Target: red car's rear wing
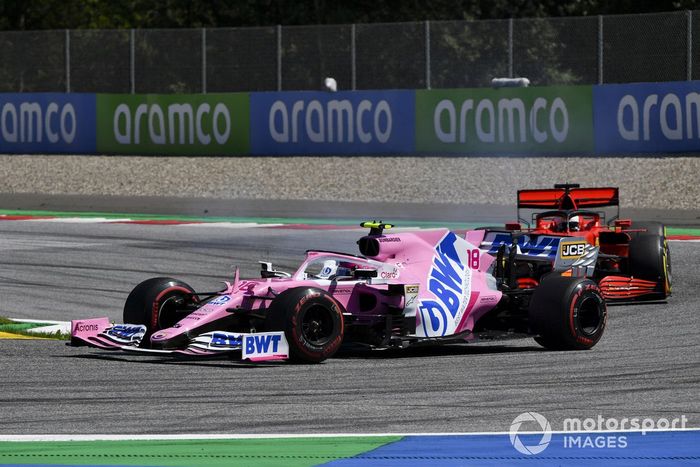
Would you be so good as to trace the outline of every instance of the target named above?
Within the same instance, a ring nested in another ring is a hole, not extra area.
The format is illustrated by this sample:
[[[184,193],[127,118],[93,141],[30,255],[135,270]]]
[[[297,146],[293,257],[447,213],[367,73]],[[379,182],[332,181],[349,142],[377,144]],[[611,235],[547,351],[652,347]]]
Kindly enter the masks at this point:
[[[606,187],[602,188],[565,188],[522,190],[518,190],[518,208],[531,208],[535,209],[539,208],[567,210],[598,207],[613,206],[619,206],[619,190],[615,187]]]

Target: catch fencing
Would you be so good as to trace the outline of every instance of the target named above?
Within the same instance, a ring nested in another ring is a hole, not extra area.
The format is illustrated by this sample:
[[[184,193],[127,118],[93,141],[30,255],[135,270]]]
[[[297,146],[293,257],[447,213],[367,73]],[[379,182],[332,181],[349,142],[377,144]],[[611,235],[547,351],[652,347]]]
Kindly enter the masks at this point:
[[[326,76],[336,78],[340,90],[469,88],[488,86],[492,77],[526,77],[537,86],[700,80],[700,10],[649,14],[534,19],[521,19],[301,26],[282,26],[246,28],[28,31],[0,32],[0,92],[175,93],[203,93],[304,90],[319,90]]]

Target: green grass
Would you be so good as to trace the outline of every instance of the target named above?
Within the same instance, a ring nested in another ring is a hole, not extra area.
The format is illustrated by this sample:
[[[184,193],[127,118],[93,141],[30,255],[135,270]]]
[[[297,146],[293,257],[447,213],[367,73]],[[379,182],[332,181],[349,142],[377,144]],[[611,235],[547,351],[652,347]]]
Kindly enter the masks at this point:
[[[41,326],[41,323],[26,323],[16,322],[8,318],[0,316],[0,332],[5,332],[18,335],[26,336],[39,337],[60,340],[66,340],[70,339],[70,334],[58,331],[51,333],[33,333],[28,330]]]

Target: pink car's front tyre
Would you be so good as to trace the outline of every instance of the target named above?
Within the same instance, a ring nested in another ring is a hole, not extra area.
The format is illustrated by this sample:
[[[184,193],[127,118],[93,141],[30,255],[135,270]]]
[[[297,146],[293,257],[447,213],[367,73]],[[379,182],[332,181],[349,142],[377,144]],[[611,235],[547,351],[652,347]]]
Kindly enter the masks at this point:
[[[332,356],[339,348],[343,341],[344,331],[343,307],[333,297],[323,290],[310,287],[300,287],[286,290],[278,296],[267,311],[266,320],[266,327],[268,331],[284,331],[290,348],[290,356],[292,360],[310,363],[318,363]]]
[[[187,284],[174,278],[160,277],[146,280],[135,287],[129,295],[124,306],[123,319],[125,323],[134,324],[142,324],[147,326],[147,333],[142,342],[149,342],[150,335],[158,330],[170,327],[186,316],[189,311],[179,312],[177,310],[186,310],[186,304],[198,301],[195,291]]]

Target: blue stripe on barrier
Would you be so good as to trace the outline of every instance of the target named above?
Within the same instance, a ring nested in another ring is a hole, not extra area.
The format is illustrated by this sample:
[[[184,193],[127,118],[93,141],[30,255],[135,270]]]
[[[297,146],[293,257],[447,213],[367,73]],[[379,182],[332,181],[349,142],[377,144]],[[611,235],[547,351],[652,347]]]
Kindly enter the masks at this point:
[[[670,464],[700,465],[700,430],[682,431],[624,432],[554,433],[548,445],[542,452],[532,455],[522,454],[515,449],[508,434],[479,435],[407,436],[401,440],[351,458],[331,462],[323,466],[341,467],[374,466],[380,467],[407,467],[416,466],[451,467],[475,464],[483,466],[531,465],[587,466],[595,464],[618,467],[627,466],[666,466]],[[524,446],[535,446],[543,439],[541,434],[529,435],[519,435]]]

